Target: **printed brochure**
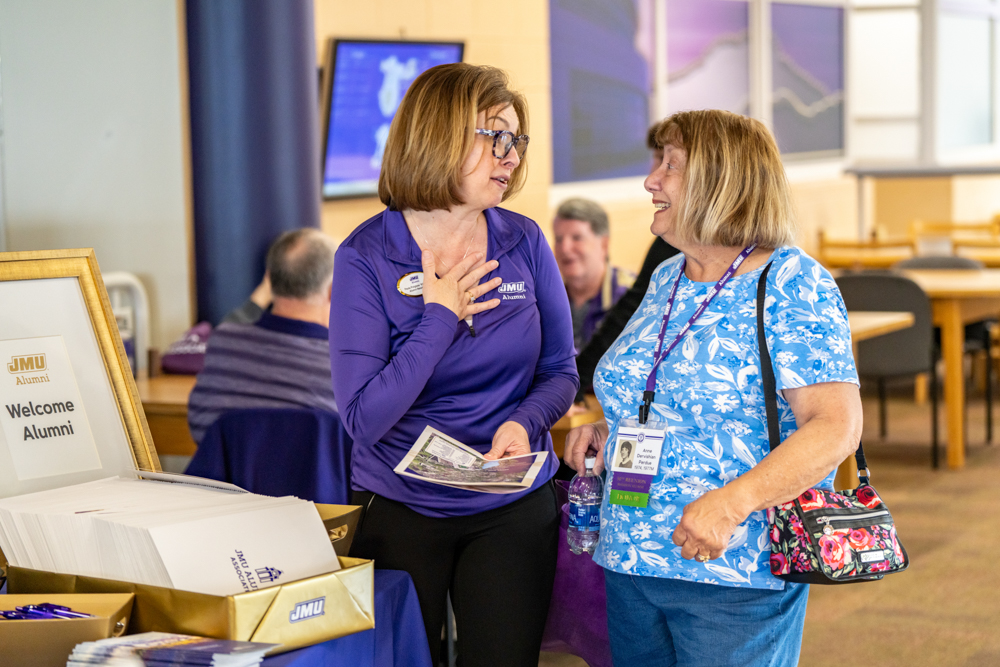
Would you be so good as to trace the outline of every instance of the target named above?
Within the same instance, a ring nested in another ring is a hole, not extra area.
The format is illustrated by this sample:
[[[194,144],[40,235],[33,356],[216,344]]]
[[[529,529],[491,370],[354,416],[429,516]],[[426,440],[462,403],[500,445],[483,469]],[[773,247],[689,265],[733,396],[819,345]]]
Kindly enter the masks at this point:
[[[487,460],[480,453],[434,428],[427,426],[408,453],[394,470],[398,474],[441,485],[487,493],[516,493],[531,487],[544,464],[548,452],[537,452],[495,460]]]

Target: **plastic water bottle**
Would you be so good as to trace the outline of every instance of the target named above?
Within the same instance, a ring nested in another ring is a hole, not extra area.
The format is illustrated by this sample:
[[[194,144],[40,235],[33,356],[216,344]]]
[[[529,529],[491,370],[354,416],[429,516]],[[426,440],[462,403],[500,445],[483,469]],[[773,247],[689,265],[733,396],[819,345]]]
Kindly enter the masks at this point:
[[[584,552],[593,554],[599,539],[601,503],[603,494],[603,483],[601,478],[593,473],[595,458],[587,458],[585,462],[586,470],[583,475],[578,474],[572,479],[569,489],[569,526],[567,532],[567,543],[573,554],[580,554]]]

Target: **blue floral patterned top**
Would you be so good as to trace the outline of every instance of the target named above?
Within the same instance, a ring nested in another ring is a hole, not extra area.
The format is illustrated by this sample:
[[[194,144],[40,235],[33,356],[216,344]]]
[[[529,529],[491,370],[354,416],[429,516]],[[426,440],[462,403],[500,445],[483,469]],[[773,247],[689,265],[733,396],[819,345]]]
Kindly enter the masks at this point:
[[[667,424],[667,434],[646,509],[608,504],[613,473],[609,470],[602,507],[601,536],[594,559],[605,568],[622,573],[755,588],[782,589],[785,584],[769,572],[770,549],[765,511],[754,512],[736,529],[723,556],[705,564],[682,559],[671,537],[686,504],[708,491],[723,486],[756,465],[769,451],[756,329],[756,288],[764,266],[731,279],[658,370],[655,399],[650,415]],[[795,418],[780,390],[827,382],[858,383],[844,303],[829,272],[797,247],[780,247],[773,252],[766,287],[765,326],[776,379],[782,441],[796,429]],[[606,465],[610,468],[619,419],[636,418],[670,290],[678,274],[684,255],[676,255],[655,269],[642,304],[596,369],[593,386],[612,430],[605,451]],[[665,337],[666,346],[688,319],[715,283],[697,283],[682,276]],[[833,471],[822,485],[832,486]]]

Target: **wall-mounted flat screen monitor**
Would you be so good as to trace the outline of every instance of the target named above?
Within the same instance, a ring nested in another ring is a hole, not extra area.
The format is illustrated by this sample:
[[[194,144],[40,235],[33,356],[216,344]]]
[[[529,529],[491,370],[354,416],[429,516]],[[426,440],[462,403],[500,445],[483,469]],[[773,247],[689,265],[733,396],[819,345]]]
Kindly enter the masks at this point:
[[[386,141],[392,119],[408,87],[419,74],[434,66],[462,61],[463,43],[359,40],[336,39],[331,41],[325,101],[325,138],[323,154],[323,194],[326,199],[375,195]]]

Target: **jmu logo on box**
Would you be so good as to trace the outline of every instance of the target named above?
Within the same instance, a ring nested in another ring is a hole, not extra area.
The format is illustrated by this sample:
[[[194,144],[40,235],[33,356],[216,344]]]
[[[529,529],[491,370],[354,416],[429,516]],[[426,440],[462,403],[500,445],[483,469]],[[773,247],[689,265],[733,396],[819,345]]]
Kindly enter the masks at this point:
[[[295,623],[319,616],[325,615],[325,596],[323,597],[303,602],[297,604],[290,614],[289,619],[291,623]]]

